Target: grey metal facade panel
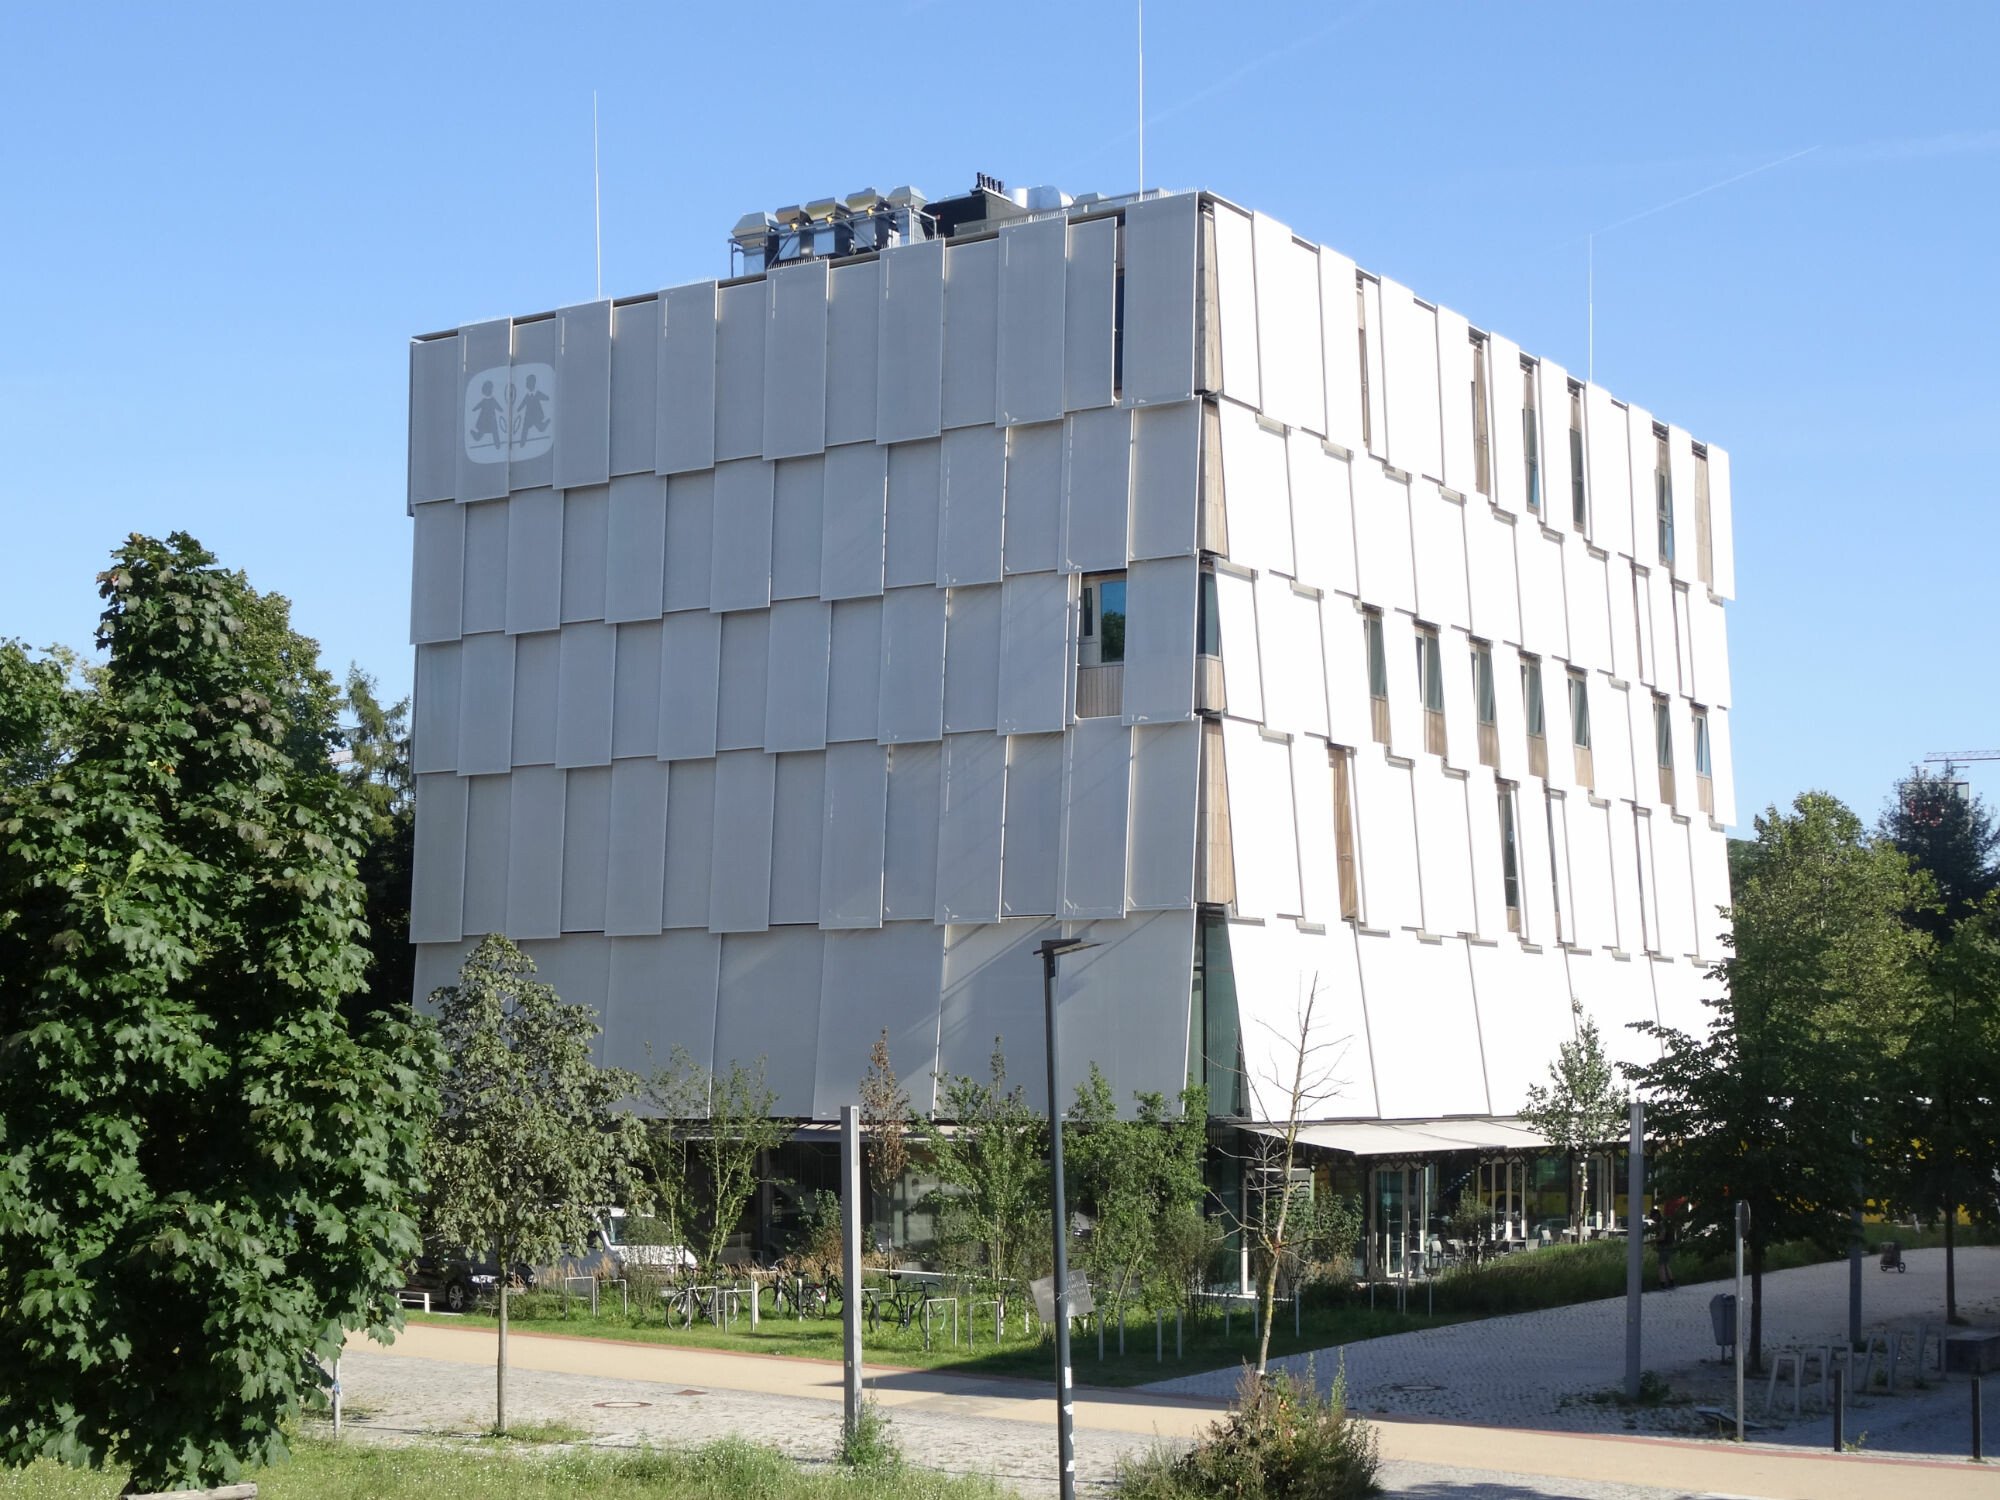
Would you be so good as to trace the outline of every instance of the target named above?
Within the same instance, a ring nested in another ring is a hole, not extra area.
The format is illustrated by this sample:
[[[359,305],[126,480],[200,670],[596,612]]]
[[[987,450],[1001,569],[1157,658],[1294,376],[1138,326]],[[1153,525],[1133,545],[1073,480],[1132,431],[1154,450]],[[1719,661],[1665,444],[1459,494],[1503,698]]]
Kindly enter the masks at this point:
[[[607,574],[604,618],[613,622],[657,620],[663,611],[667,482],[648,472],[617,477],[610,482],[607,521]]]
[[[419,773],[457,770],[460,707],[461,647],[457,641],[417,646],[416,650],[412,721],[412,772]]]
[[[818,549],[820,575],[816,592],[828,600],[880,595],[883,586],[886,497],[891,454],[900,451],[865,442],[829,449],[824,458],[823,511]]]
[[[1123,397],[1129,404],[1144,405],[1189,399],[1194,392],[1196,248],[1198,227],[1197,196],[1190,194],[1138,202],[1125,210],[1125,244]]]
[[[884,583],[887,588],[934,584],[937,580],[938,541],[943,500],[941,445],[937,440],[896,445],[888,449]]]
[[[584,623],[566,627],[561,633],[558,682],[557,765],[565,767],[606,766],[610,762],[613,725],[613,695],[617,627],[600,623]]]
[[[514,939],[549,938],[560,936],[563,859],[563,823],[566,799],[566,773],[553,767],[518,767],[510,778],[512,794],[508,863],[509,873],[507,932]]]
[[[656,619],[618,624],[613,678],[611,755],[614,760],[629,757],[656,758],[659,748],[660,694],[662,678],[662,620]]]
[[[826,419],[829,273],[826,261],[814,261],[776,268],[763,278],[766,295],[762,452],[769,460],[820,452],[826,446]]]
[[[985,1080],[996,1043],[1011,1062],[1011,1080],[1021,1085],[1024,1102],[1032,1109],[1043,1108],[1046,1098],[1045,1069],[1040,1065],[1046,1043],[1040,962],[1033,945],[1061,931],[1054,923],[1036,918],[959,927],[947,930],[940,1003],[938,1070],[946,1082],[958,1075]]]
[[[764,358],[767,300],[764,282],[748,282],[719,288],[716,300],[716,359],[715,460],[718,465],[726,461],[759,456],[762,448],[764,405]]]
[[[467,779],[467,796],[462,933],[472,936],[505,931],[508,893],[508,862],[512,797],[510,776],[481,776]]]
[[[414,776],[415,826],[412,860],[411,943],[455,942],[462,934],[468,795],[468,779],[447,773]]]
[[[827,706],[827,736],[830,741],[876,740],[879,720],[881,652],[881,598],[841,600],[832,606],[831,642]]]
[[[941,806],[942,745],[934,743],[898,745],[889,752],[883,875],[883,920],[934,920]]]
[[[943,726],[947,734],[979,730],[993,731],[996,724],[1001,625],[1001,588],[996,584],[954,588],[948,591],[945,663]]]
[[[712,568],[715,491],[715,474],[711,471],[675,476],[667,482],[664,576],[664,605],[666,612],[709,608]]]
[[[657,305],[661,321],[656,376],[656,473],[669,475],[706,470],[715,464],[718,327],[716,284],[712,280],[661,292]]]
[[[555,760],[560,638],[558,631],[515,636],[513,712],[511,758],[514,765],[553,765]]]
[[[1061,546],[1062,483],[1065,428],[1059,421],[1041,424],[1014,426],[1007,435],[1004,513],[1003,570],[1007,574],[1049,571],[1059,567]]]
[[[832,606],[813,598],[776,602],[769,612],[765,715],[762,745],[771,751],[805,751],[822,749],[826,742]]]
[[[817,924],[820,917],[826,757],[823,751],[776,754],[769,916],[772,924]]]
[[[1145,409],[1135,413],[1133,427],[1133,461],[1130,552],[1134,559],[1194,556],[1197,546],[1197,522],[1200,500],[1201,402],[1190,402]]]
[[[1124,569],[1129,553],[1132,413],[1119,408],[1076,413],[1067,422],[1064,473],[1064,568],[1070,572]]]
[[[1134,562],[1128,571],[1127,614],[1122,700],[1125,722],[1135,724],[1188,719],[1194,714],[1193,682],[1199,577],[1197,560],[1190,557]]]
[[[999,318],[997,420],[1004,425],[1058,420],[1064,411],[1065,340],[1063,336],[1069,229],[1063,217],[1052,217],[1003,227],[999,233]]]
[[[535,426],[534,392],[549,393],[542,383],[545,371],[552,373],[560,360],[560,328],[552,316],[514,324],[510,376],[517,392],[517,411],[522,427],[509,451],[507,486],[510,492],[553,485],[554,481],[553,437],[562,411],[562,392],[556,389],[553,412],[544,409],[541,423],[547,433],[529,437]]]
[[[664,928],[708,928],[715,810],[716,760],[707,759],[675,762],[669,769],[663,911]]]
[[[410,357],[408,504],[412,511],[422,503],[454,499],[456,489],[459,413],[461,409],[460,354],[457,337],[412,341]]]
[[[876,263],[880,282],[877,375],[876,440],[884,444],[939,436],[941,428],[945,246],[943,240],[929,240],[885,250]]]
[[[659,758],[669,761],[711,758],[716,752],[719,691],[721,625],[723,617],[701,610],[668,615],[662,623]]]
[[[458,769],[462,775],[502,773],[511,767],[512,696],[514,673],[514,638],[496,632],[467,638],[461,643]]]
[[[942,441],[942,515],[939,523],[937,580],[948,585],[999,582],[1001,571],[1006,442],[1005,429],[988,426],[947,431]]]
[[[656,298],[615,306],[612,313],[611,376],[609,426],[609,472],[613,475],[656,471],[657,459],[657,411],[661,312]]]
[[[907,1079],[913,1109],[928,1112],[932,1107],[944,930],[930,925],[900,924],[877,932],[842,933],[825,937],[813,1112],[818,1119],[836,1118],[841,1105],[856,1103],[871,1039],[885,1030],[892,1066]]]
[[[1008,738],[1003,843],[1002,916],[1053,916],[1059,900],[1062,836],[1064,737],[1060,734],[1015,735]]]
[[[881,672],[877,738],[885,744],[937,740],[942,732],[942,698],[946,595],[934,587],[886,590],[882,601]]]
[[[993,734],[947,735],[943,742],[943,791],[938,836],[936,922],[993,922],[999,920],[1001,895],[1001,856],[1006,780],[1007,739]]]
[[[1080,719],[1068,736],[1064,794],[1064,841],[1061,915],[1068,919],[1124,916],[1126,906],[1128,809],[1132,730],[1115,719]]]
[[[462,506],[446,503],[417,506],[414,518],[411,611],[411,641],[420,644],[458,639],[462,632],[462,600],[464,549],[464,515]]]
[[[649,936],[615,937],[608,940],[608,975],[602,1051],[610,1064],[644,1072],[665,1066],[678,1047],[705,1068],[712,1064],[721,940],[703,930],[685,930]]]
[[[606,894],[609,860],[612,773],[609,765],[572,770],[567,774],[562,859],[562,927],[565,932],[603,932],[606,919]]]
[[[1064,406],[1071,411],[1109,405],[1113,402],[1116,346],[1115,313],[1118,222],[1107,218],[1069,226],[1064,328]]]
[[[1136,1091],[1162,1092],[1172,1097],[1188,1078],[1195,916],[1190,911],[1092,923],[1076,935],[1095,945],[1064,965],[1056,992],[1056,1017],[1064,1064],[1058,1087],[1068,1099],[1087,1077],[1090,1062],[1097,1061],[1117,1099],[1127,1099]],[[1254,1021],[1246,1004],[1245,1025]]]
[[[663,905],[669,765],[655,760],[615,760],[612,766],[604,931],[619,935],[646,935],[661,932]]]
[[[827,335],[827,375],[825,435],[828,446],[876,439],[877,349],[879,334],[880,277],[875,262],[834,267],[830,275]]]
[[[772,566],[771,591],[773,599],[819,598],[821,592],[824,471],[825,459],[819,454],[782,461],[776,467],[772,527]]]
[[[563,492],[563,539],[561,553],[561,622],[604,620],[608,569],[608,487],[595,487]]]
[[[733,1064],[763,1060],[765,1082],[775,1095],[770,1113],[781,1116],[804,1116],[812,1110],[816,1063],[823,938],[815,928],[797,927],[728,937],[722,942],[715,1051],[717,1070],[726,1072]]]
[[[609,941],[599,933],[576,933],[555,939],[524,942],[521,950],[537,965],[537,979],[553,988],[560,997],[589,1007],[601,1017],[609,994]],[[598,1059],[603,1055],[601,1037],[592,1048]]]
[[[715,761],[714,826],[723,834],[712,841],[708,927],[712,932],[760,932],[769,927],[776,758],[759,750],[719,753]]]
[[[563,542],[566,504],[562,493],[551,488],[514,494],[507,503],[506,611],[505,628],[512,634],[556,630],[561,622]]]
[[[557,315],[559,330],[558,382],[552,484],[562,489],[605,483],[610,474],[610,444],[612,353],[612,306],[607,300],[563,308]]]
[[[720,659],[716,724],[717,748],[722,751],[762,748],[765,722],[769,644],[769,612],[751,611],[721,615]]]
[[[1191,908],[1194,904],[1193,872],[1197,822],[1201,724],[1192,721],[1143,727],[1133,730],[1129,848],[1129,905],[1135,910]]]
[[[944,351],[941,416],[944,429],[994,423],[998,354],[998,244],[993,239],[960,245],[948,243],[945,254]]]
[[[509,464],[492,444],[481,444],[481,450],[491,461],[476,460],[469,427],[461,418],[478,400],[494,400],[500,408],[500,420],[507,420],[507,385],[512,354],[512,326],[510,320],[498,319],[461,328],[457,343],[461,358],[457,385],[465,400],[455,415],[454,429],[459,439],[453,443],[456,468],[455,497],[461,501],[499,498],[509,493]]]
[[[1064,575],[1052,572],[1020,575],[1006,579],[1002,586],[1002,628],[997,729],[1008,734],[1060,732],[1066,724],[1068,690],[1074,659],[1070,647],[1070,579]]]
[[[711,576],[709,607],[716,611],[766,608],[770,601],[775,465],[760,459],[719,464],[715,470]]]
[[[819,875],[820,909],[817,920],[824,928],[872,928],[882,925],[889,751],[871,742],[830,745],[824,763],[823,823]],[[789,852],[780,851],[780,859],[790,859]]]

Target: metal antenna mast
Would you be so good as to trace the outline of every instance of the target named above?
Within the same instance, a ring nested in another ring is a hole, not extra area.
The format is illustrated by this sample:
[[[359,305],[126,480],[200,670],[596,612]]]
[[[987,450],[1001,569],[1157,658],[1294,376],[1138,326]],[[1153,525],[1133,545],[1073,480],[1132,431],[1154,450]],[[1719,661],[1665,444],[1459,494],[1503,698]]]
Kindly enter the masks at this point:
[[[593,106],[593,208],[595,251],[595,298],[602,301],[601,193],[601,175],[599,150],[598,97],[594,89],[592,98]]]
[[[1137,0],[1138,86],[1138,189],[1143,194],[1145,182],[1145,156],[1144,143],[1145,121],[1144,85],[1143,0]]]

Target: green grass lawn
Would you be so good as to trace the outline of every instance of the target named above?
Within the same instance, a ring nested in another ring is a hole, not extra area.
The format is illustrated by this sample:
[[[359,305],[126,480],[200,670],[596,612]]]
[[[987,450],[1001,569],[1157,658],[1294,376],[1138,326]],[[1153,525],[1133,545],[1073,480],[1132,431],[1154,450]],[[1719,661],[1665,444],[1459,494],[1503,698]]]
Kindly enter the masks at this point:
[[[985,1479],[950,1477],[915,1469],[849,1472],[836,1469],[804,1469],[770,1450],[733,1440],[687,1450],[523,1452],[486,1448],[416,1446],[396,1447],[306,1439],[296,1444],[293,1462],[254,1473],[261,1500],[1001,1500],[1008,1494]],[[124,1483],[123,1473],[80,1471],[42,1462],[23,1470],[0,1470],[0,1500],[112,1500]]]

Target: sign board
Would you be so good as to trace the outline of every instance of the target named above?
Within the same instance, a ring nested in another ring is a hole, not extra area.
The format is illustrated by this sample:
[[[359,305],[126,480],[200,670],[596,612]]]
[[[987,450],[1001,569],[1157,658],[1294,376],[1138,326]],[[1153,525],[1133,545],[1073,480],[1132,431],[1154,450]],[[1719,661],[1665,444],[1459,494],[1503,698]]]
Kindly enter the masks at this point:
[[[1083,1317],[1094,1313],[1094,1300],[1087,1276],[1080,1273],[1071,1273],[1068,1287],[1069,1312],[1072,1317]],[[1055,1319],[1054,1294],[1054,1278],[1050,1276],[1031,1281],[1030,1286],[1038,1319],[1045,1324],[1052,1324]]]

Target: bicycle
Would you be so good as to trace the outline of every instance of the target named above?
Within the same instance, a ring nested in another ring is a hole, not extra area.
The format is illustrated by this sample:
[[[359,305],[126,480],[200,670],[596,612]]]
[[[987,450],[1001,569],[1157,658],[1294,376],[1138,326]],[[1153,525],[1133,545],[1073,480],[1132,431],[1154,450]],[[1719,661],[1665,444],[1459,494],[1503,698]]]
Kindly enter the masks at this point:
[[[677,1320],[683,1329],[689,1329],[697,1319],[706,1322],[714,1322],[717,1312],[717,1287],[699,1284],[691,1279],[683,1279],[663,1293],[662,1301],[669,1327]]]

